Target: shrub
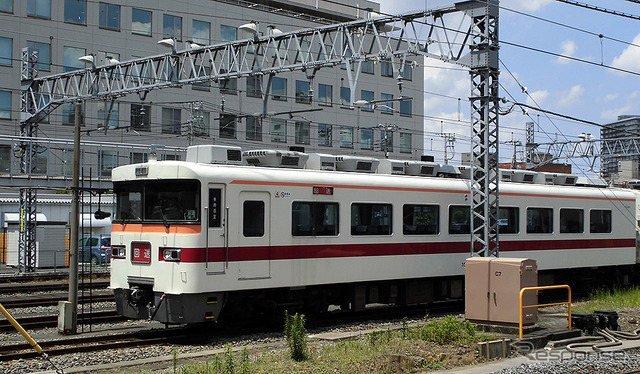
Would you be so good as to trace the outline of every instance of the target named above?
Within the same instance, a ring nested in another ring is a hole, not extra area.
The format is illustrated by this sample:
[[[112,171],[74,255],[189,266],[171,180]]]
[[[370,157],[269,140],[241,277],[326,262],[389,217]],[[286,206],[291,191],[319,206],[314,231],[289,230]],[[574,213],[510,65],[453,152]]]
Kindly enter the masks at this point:
[[[299,314],[297,313],[292,316],[285,310],[285,334],[288,345],[289,345],[291,358],[296,361],[302,361],[306,359],[307,355],[307,331],[305,327],[305,318],[303,314]]]
[[[458,342],[473,342],[476,338],[476,326],[468,321],[463,321],[453,316],[446,316],[441,318],[435,319],[428,322],[421,328],[421,338],[425,340],[435,342],[439,344],[446,344]]]

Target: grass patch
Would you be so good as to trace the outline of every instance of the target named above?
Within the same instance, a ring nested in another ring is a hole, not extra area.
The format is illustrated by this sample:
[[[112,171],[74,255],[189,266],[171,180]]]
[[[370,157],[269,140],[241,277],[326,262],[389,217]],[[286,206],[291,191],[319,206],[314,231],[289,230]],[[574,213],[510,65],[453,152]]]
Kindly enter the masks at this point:
[[[193,363],[174,369],[174,373],[184,374],[279,373],[351,373],[358,374],[411,372],[474,364],[483,359],[477,357],[475,342],[495,339],[489,334],[476,332],[474,324],[452,316],[448,316],[431,320],[416,327],[412,327],[404,320],[400,329],[376,331],[352,340],[336,342],[309,341],[306,347],[306,359],[300,362],[292,357],[290,349],[280,349],[248,351],[245,347],[241,353],[232,353],[229,345],[223,354],[215,355],[205,362]]]
[[[596,310],[614,310],[624,308],[636,308],[640,307],[640,287],[633,287],[626,289],[616,289],[612,292],[608,290],[598,290],[592,294],[588,301],[572,307],[572,311],[580,313],[591,313]]]

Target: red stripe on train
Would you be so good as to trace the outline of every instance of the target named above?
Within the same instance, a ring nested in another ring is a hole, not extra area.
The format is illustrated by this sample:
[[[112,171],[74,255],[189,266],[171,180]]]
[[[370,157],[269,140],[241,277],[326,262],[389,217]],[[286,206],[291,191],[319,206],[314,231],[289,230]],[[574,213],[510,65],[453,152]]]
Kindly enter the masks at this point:
[[[325,245],[307,245],[256,247],[229,247],[229,261],[285,260],[358,257],[369,257],[384,256],[465,253],[470,253],[470,245],[468,241],[462,242],[408,243],[373,244]],[[636,247],[635,239],[597,239],[591,240],[501,241],[499,250],[504,252],[515,251],[558,250],[599,248],[610,249]],[[198,262],[222,262],[226,260],[226,248],[208,248],[208,257],[203,248],[181,248],[181,262],[193,263]]]

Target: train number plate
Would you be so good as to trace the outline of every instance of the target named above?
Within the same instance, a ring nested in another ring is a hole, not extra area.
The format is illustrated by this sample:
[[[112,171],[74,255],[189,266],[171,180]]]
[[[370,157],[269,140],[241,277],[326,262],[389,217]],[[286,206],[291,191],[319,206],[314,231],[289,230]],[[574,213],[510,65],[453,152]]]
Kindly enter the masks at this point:
[[[132,262],[137,263],[151,263],[151,247],[150,243],[142,242],[138,242],[136,243],[132,243]]]

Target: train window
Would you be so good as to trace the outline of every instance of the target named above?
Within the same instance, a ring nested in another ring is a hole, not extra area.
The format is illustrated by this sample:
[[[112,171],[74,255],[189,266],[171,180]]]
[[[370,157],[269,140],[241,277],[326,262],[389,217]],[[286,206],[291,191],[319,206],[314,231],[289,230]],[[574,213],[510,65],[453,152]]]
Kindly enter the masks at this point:
[[[439,232],[439,205],[425,205],[405,204],[403,207],[403,235],[437,235]]]
[[[353,203],[351,207],[351,231],[352,235],[392,235],[392,208],[391,204]]]
[[[584,211],[581,209],[560,209],[560,233],[584,233]]]
[[[264,236],[264,225],[265,205],[263,201],[252,201],[248,200],[243,203],[243,235],[246,237],[260,237]]]
[[[612,233],[612,218],[610,210],[594,210],[596,209],[590,211],[590,233]]]
[[[338,203],[309,202],[293,202],[292,207],[292,236],[338,236]]]
[[[527,233],[553,233],[553,208],[527,208]]]
[[[449,206],[449,234],[470,234],[470,206]]]
[[[221,200],[222,190],[220,189],[209,189],[209,227],[221,227],[222,208],[221,204]]]
[[[500,207],[499,210],[498,220],[499,232],[501,234],[515,234],[519,233],[519,207]]]
[[[177,180],[118,182],[114,183],[114,193],[116,201],[116,211],[114,221],[119,222],[139,221],[153,223],[164,223],[165,225],[178,222],[191,224],[199,222],[200,216],[200,183],[196,180]]]

